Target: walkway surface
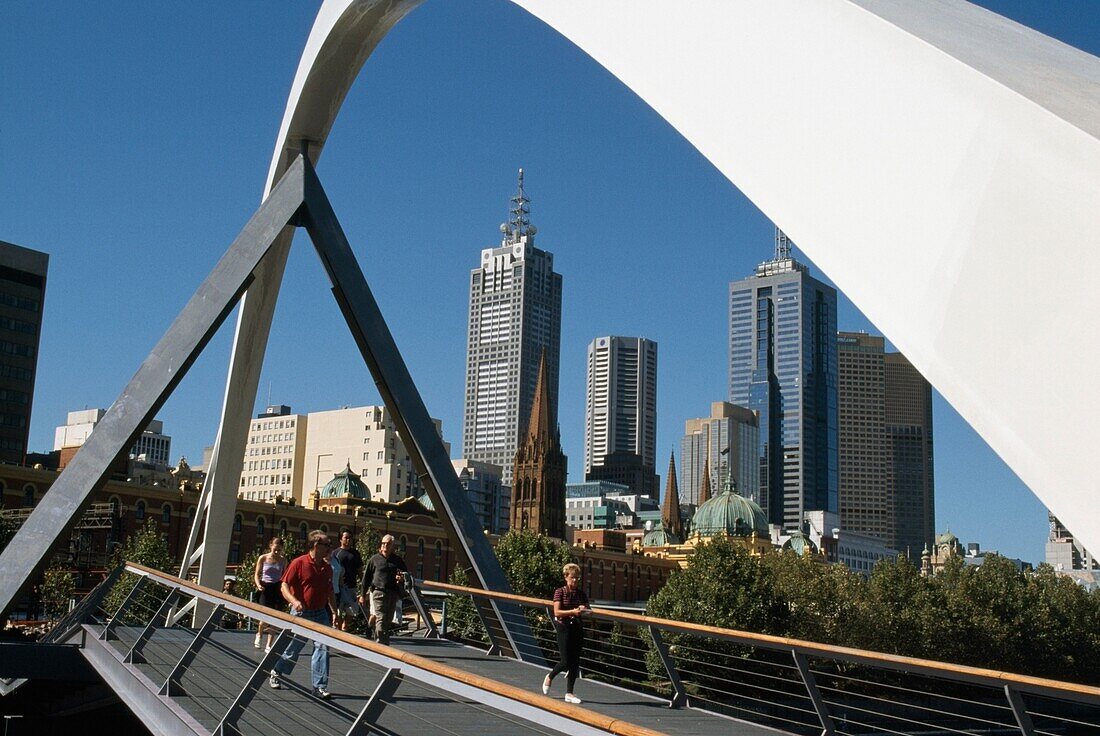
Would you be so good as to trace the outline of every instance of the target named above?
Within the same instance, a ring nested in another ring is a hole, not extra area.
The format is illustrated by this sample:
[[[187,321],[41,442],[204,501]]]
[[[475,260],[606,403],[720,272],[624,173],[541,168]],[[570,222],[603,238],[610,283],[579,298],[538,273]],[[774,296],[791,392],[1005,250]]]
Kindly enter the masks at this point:
[[[381,666],[333,651],[330,680],[331,701],[321,701],[311,695],[310,674],[311,643],[305,645],[296,667],[279,691],[269,688],[266,678],[238,723],[242,733],[282,735],[288,733],[345,734],[386,672]],[[387,734],[544,734],[565,733],[412,680],[405,677],[372,726],[372,731]],[[251,632],[222,630],[214,633],[180,681],[187,694],[170,699],[199,732],[213,731],[261,660],[264,650],[254,648]],[[574,690],[588,710],[665,733],[688,736],[719,733],[763,736],[776,731],[689,708],[670,709],[667,701],[590,680],[580,680]],[[393,647],[474,674],[538,693],[546,669],[500,657],[486,655],[483,651],[444,640],[393,637]],[[178,661],[194,634],[184,629],[158,629],[142,650],[146,662],[132,666],[141,685],[155,692]],[[120,658],[125,655],[140,630],[118,626],[119,639],[105,642]],[[563,678],[558,678],[550,697],[562,698]],[[100,627],[88,627],[90,635]]]

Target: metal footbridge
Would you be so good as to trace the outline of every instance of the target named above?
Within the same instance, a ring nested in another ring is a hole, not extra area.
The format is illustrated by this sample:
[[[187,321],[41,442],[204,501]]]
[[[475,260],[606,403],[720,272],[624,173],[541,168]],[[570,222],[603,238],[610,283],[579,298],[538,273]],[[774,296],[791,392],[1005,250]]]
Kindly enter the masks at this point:
[[[539,691],[546,669],[530,661],[553,654],[546,601],[437,583],[424,583],[424,589],[447,592],[451,624],[465,615],[466,639],[484,640],[482,647],[441,637],[436,611],[429,610],[420,591],[413,591],[420,625],[414,634],[394,637],[389,646],[277,612],[139,565],[119,567],[35,645],[0,644],[0,691],[16,691],[26,677],[65,679],[80,660],[155,734],[479,734],[763,734],[771,732],[862,736],[866,734],[1100,734],[1100,688],[684,623],[601,609],[593,612],[582,666],[584,675],[575,688],[582,705],[564,704],[559,680],[548,698]],[[479,616],[469,597],[508,599],[529,623],[539,651],[525,651],[527,662],[501,653],[491,617]],[[329,700],[314,696],[310,685],[309,644],[327,645],[331,656]],[[308,641],[298,663],[279,691],[267,685],[272,665],[295,637]],[[255,625],[262,622],[276,632],[271,650],[255,647]]]

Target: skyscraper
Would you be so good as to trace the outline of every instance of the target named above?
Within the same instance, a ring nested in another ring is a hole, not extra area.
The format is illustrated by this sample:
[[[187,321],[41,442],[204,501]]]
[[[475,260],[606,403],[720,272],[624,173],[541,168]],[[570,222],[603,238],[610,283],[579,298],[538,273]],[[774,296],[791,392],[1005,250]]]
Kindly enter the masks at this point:
[[[657,343],[644,338],[607,336],[596,338],[589,344],[587,354],[587,387],[585,417],[584,467],[586,480],[607,480],[624,483],[634,492],[656,499],[658,490],[655,469]]]
[[[510,220],[501,225],[502,240],[499,246],[482,250],[480,266],[471,270],[467,365],[463,437],[463,458],[500,465],[504,470],[503,482],[509,486],[521,430],[527,426],[535,393],[540,357],[545,350],[550,415],[557,416],[562,280],[553,269],[553,254],[535,247],[536,227],[530,223],[530,200],[525,194],[523,172],[520,168],[517,194],[511,198]]]
[[[886,540],[890,546],[915,558],[917,550],[933,543],[935,534],[935,508],[933,452],[932,395],[931,385],[901,353],[887,353],[885,357],[886,379],[886,407],[885,424],[889,461],[888,492],[892,500],[892,535]]]
[[[777,228],[775,257],[759,265],[752,276],[729,285],[729,401],[758,412],[760,473],[758,493],[743,489],[763,507],[770,523],[800,529],[805,510],[837,511],[838,476],[837,465],[837,419],[836,290],[810,276],[807,267],[792,258],[790,240]]]
[[[49,259],[48,254],[0,241],[0,461],[21,464],[26,457],[33,399],[44,296]]]
[[[900,353],[886,353],[884,338],[863,333],[840,332],[838,336],[839,430],[839,509],[842,528],[879,539],[889,547],[915,559],[926,545],[934,544],[934,491],[931,386]]]
[[[689,419],[685,422],[685,431],[681,441],[681,465],[680,498],[683,503],[699,505],[705,475],[709,475],[707,482],[711,488],[721,487],[725,479],[718,476],[724,464],[728,466],[740,494],[754,494],[759,487],[760,468],[759,457],[759,431],[757,414],[747,409],[725,402],[713,402],[709,417]]]

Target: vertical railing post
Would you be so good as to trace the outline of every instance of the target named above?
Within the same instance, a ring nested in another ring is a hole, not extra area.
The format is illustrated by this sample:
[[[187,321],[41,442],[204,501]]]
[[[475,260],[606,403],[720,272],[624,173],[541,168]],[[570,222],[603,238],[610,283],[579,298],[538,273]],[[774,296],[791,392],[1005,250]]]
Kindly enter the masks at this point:
[[[377,720],[385,704],[386,699],[392,698],[402,679],[400,672],[395,667],[386,670],[381,680],[349,729],[346,736],[368,736],[372,731],[368,726]]]
[[[659,629],[653,625],[649,625],[649,631],[656,650],[667,672],[672,690],[672,696],[669,702],[670,708],[677,708],[687,704],[687,695],[667,645],[664,641]]]
[[[221,604],[217,604],[211,611],[203,625],[199,628],[191,642],[182,654],[180,659],[169,674],[158,694],[170,697],[187,695],[180,682],[183,674],[196,657],[199,649],[207,639],[221,617],[223,608]]]
[[[1011,687],[1011,685],[1005,685],[1004,690],[1012,712],[1023,736],[1035,736],[1034,726],[1030,716],[1027,711],[1026,706],[1020,693]]]
[[[169,628],[167,623],[171,610],[175,605],[181,594],[178,589],[172,589],[153,616],[148,624],[139,635],[125,656],[123,662],[131,664],[147,663],[141,651],[151,637],[159,620],[165,619],[167,628]]]
[[[425,638],[441,638],[433,620],[421,596],[421,591],[418,586],[412,585],[408,588],[414,605],[426,628]]]
[[[105,626],[99,637],[102,641],[110,641],[112,636],[118,637],[112,631],[126,613],[136,597],[147,582],[147,578],[143,576],[139,576],[133,587],[117,610],[112,614],[111,619]]]
[[[819,690],[815,679],[805,656],[797,650],[791,650],[794,662],[823,728],[822,736],[834,736],[835,730],[831,716]]]
[[[221,735],[240,734],[237,724],[241,716],[253,699],[258,689],[271,670],[276,660],[282,656],[284,651],[290,643],[293,635],[288,629],[283,629],[242,688],[214,732]]]
[[[478,601],[475,596],[471,595],[471,599],[474,608],[485,631],[490,643],[490,647],[486,654],[490,656],[494,655],[503,656],[503,651],[498,638],[489,624],[489,619],[482,611]]]

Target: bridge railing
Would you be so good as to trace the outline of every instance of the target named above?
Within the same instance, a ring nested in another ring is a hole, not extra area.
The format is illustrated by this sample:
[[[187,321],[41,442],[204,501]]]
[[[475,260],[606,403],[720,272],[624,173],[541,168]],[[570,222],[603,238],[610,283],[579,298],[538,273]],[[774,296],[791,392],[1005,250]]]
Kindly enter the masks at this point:
[[[289,732],[308,734],[433,733],[440,730],[440,714],[447,713],[445,731],[458,734],[509,733],[614,733],[632,736],[659,736],[657,732],[544,697],[533,689],[517,688],[316,623],[221,593],[140,565],[126,564],[116,570],[53,629],[50,641],[79,641],[91,665],[129,702],[148,703],[150,696],[177,721],[199,732],[224,733],[269,732],[273,722]],[[330,655],[329,700],[310,688],[310,645],[301,652],[292,676],[280,677],[280,689],[270,688],[270,672],[288,649],[314,643],[326,645]],[[142,718],[151,719],[156,710],[145,709]],[[265,624],[264,636],[257,636],[257,625]],[[183,610],[193,610],[193,617],[180,615]]]
[[[1071,734],[1100,736],[1100,688],[972,667],[695,624],[597,608],[586,616],[586,641],[582,658],[582,675],[665,696],[673,708],[686,705],[796,733],[859,736],[874,734],[928,734],[1021,733],[1025,736]],[[424,581],[423,589],[449,593],[446,628],[451,635],[492,646],[494,633],[485,629],[469,601],[507,600],[520,605],[548,660],[557,660],[551,601]]]

